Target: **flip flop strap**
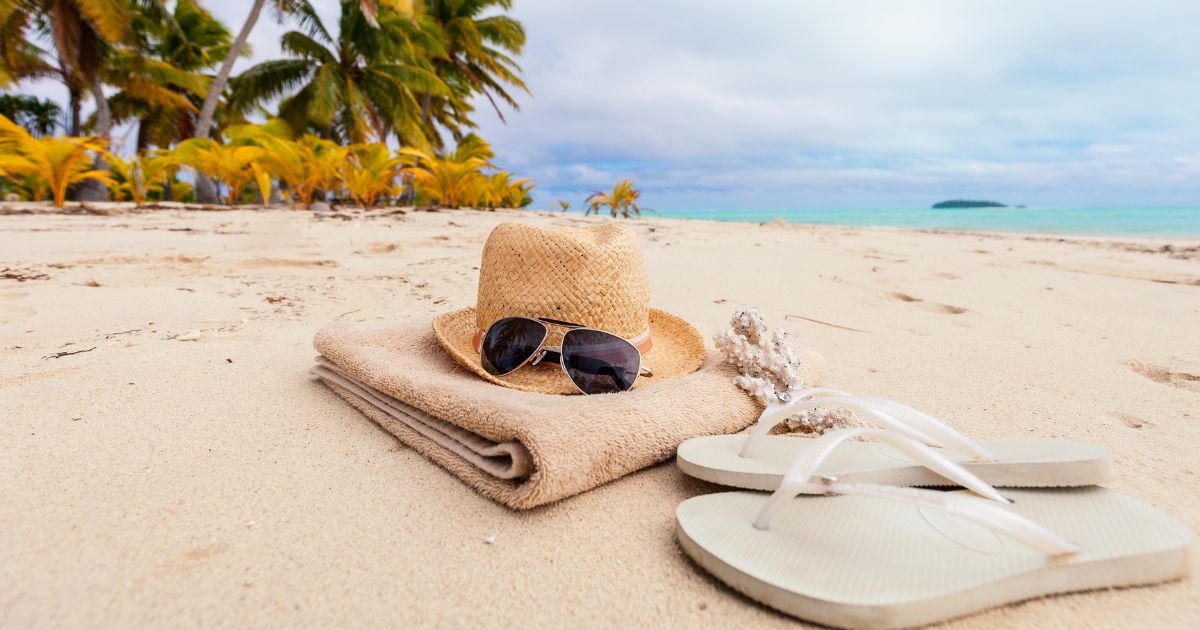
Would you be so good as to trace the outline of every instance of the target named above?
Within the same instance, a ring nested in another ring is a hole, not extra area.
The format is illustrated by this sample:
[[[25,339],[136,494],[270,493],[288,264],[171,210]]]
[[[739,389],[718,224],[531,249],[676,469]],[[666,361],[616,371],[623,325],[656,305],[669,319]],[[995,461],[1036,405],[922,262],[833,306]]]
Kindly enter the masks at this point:
[[[958,485],[966,488],[985,498],[1001,503],[1009,503],[997,490],[959,464],[938,453],[925,444],[890,430],[864,427],[835,430],[810,441],[793,461],[781,482],[781,488],[800,487],[812,481],[821,465],[836,449],[847,441],[856,438],[864,438],[886,443],[902,452],[926,467]]]
[[[749,458],[774,426],[799,412],[824,407],[841,407],[853,410],[858,415],[919,442],[957,452],[978,461],[995,461],[994,457],[981,446],[930,415],[898,402],[882,398],[855,396],[840,390],[825,388],[811,388],[792,392],[789,400],[770,404],[766,407],[744,443],[738,455]]]
[[[964,469],[925,446],[908,438],[881,429],[851,429],[826,435],[801,454],[793,464],[780,486],[765,502],[754,522],[755,529],[767,530],[778,513],[799,494],[836,494],[865,496],[903,502],[946,512],[973,522],[1037,551],[1051,555],[1077,553],[1082,549],[1064,537],[1004,507],[1007,502],[992,488]],[[984,496],[998,496],[999,502],[963,494],[874,484],[856,484],[839,482],[835,477],[823,477],[814,482],[810,475],[832,449],[846,440],[858,436],[878,438],[900,448],[930,468],[968,487],[982,485],[985,489]]]

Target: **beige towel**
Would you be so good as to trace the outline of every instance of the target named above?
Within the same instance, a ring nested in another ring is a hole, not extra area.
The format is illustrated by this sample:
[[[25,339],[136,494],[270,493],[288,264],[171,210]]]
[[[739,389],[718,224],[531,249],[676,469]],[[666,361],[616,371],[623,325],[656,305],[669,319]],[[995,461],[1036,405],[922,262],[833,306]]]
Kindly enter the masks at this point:
[[[318,332],[313,343],[321,355],[311,373],[394,436],[457,476],[484,495],[511,508],[525,509],[552,502],[593,488],[673,456],[681,440],[694,436],[737,432],[756,420],[761,407],[731,382],[735,371],[712,356],[701,371],[620,394],[567,396],[518,391],[492,384],[464,370],[445,354],[434,337],[429,320],[410,320],[399,323],[333,323]],[[818,354],[804,353],[808,381],[816,382],[824,365]]]

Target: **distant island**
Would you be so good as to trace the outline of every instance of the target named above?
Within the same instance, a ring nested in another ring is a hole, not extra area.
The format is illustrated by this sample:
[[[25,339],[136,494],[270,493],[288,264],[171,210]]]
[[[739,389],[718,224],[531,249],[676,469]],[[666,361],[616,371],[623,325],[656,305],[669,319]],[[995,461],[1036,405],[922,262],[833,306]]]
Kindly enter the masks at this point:
[[[932,209],[984,208],[987,207],[1008,207],[1004,204],[999,202],[982,200],[965,200],[958,199],[954,200],[949,200],[937,203],[932,206]]]

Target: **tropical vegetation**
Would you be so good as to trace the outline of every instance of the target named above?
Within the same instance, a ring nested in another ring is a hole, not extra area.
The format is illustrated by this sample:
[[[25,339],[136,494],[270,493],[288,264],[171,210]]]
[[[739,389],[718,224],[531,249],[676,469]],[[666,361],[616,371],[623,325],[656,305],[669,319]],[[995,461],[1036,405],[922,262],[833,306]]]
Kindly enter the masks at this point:
[[[34,136],[41,136],[52,135],[60,124],[62,114],[61,109],[58,105],[49,99],[40,99],[32,96],[16,94],[0,94],[0,115],[4,116],[22,127]]]
[[[109,160],[113,173],[114,182],[110,187],[110,193],[118,200],[133,201],[137,207],[144,207],[152,194],[161,200],[164,196],[164,191],[169,185],[169,179],[173,179],[179,163],[173,152],[161,151],[143,152],[129,159],[110,154]]]
[[[490,145],[474,133],[480,103],[502,120],[527,90],[517,61],[526,43],[524,27],[510,15],[513,0],[339,0],[336,21],[323,21],[309,0],[250,0],[245,22],[227,27],[211,13],[213,0],[0,0],[0,167],[0,196],[65,203],[67,199],[130,201],[139,206],[158,201],[240,204],[278,203],[309,209],[320,202],[349,203],[369,208],[391,203],[429,206],[492,208],[529,206],[534,182],[501,169]],[[624,217],[640,215],[639,192],[633,181],[623,180],[610,191],[596,191],[584,201],[585,212]],[[288,25],[280,41],[281,57],[258,62],[237,75],[232,71],[237,61],[250,55],[251,35],[264,15]],[[10,91],[25,81],[60,81],[67,95],[64,103]],[[571,203],[559,199],[556,208],[566,213]]]
[[[526,41],[523,26],[509,15],[512,0],[340,0],[336,24],[325,24],[308,0],[252,0],[246,21],[229,29],[199,0],[0,0],[0,113],[6,120],[0,191],[26,198],[131,200],[139,204],[158,199],[232,203],[277,200],[306,207],[319,200],[348,200],[367,207],[390,200],[448,206],[495,207],[528,203],[532,182],[496,168],[489,145],[472,133],[477,121],[472,103],[486,101],[503,120],[503,108],[517,109],[516,92],[527,92],[517,61]],[[280,41],[283,58],[265,60],[235,75],[233,65],[248,54],[252,31],[266,13],[291,26]],[[66,89],[66,105],[7,91],[23,82],[47,79],[60,81]],[[137,130],[133,138],[115,139],[114,129]],[[37,173],[60,168],[53,185]],[[15,129],[23,129],[27,136],[15,141]]]
[[[36,137],[6,117],[0,115],[0,176],[14,181],[14,188],[25,191],[30,197],[40,198],[49,195],[57,206],[63,206],[68,188],[86,181],[95,181],[105,185],[114,183],[107,171],[94,168],[93,160],[98,156],[108,155],[101,140],[94,137]]]
[[[640,216],[641,210],[637,202],[641,194],[632,180],[624,179],[617,183],[610,192],[598,191],[591,194],[585,201],[587,208],[584,215],[594,213],[599,214],[600,210],[607,207],[612,217],[619,217],[628,218],[631,214]]]

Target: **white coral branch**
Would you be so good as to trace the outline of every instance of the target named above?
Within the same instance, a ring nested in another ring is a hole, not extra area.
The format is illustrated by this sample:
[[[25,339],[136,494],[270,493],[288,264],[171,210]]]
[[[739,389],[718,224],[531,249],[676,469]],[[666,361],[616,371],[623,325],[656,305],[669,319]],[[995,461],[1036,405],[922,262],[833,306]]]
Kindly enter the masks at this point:
[[[769,330],[763,317],[756,307],[734,312],[729,329],[714,335],[714,343],[727,362],[736,366],[740,374],[733,382],[763,405],[779,400],[782,394],[808,387],[801,375],[802,361],[797,352],[788,344],[787,333],[784,329]],[[818,408],[799,413],[787,419],[785,425],[791,432],[820,434],[826,431],[855,424],[858,420],[850,410]]]

